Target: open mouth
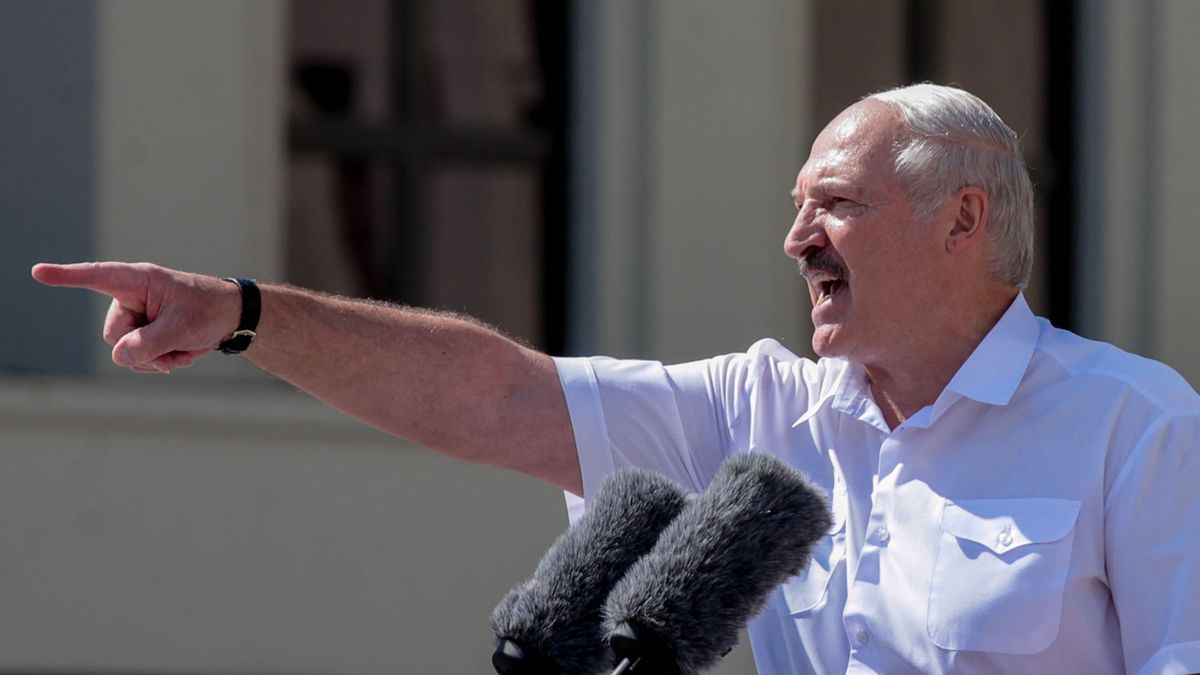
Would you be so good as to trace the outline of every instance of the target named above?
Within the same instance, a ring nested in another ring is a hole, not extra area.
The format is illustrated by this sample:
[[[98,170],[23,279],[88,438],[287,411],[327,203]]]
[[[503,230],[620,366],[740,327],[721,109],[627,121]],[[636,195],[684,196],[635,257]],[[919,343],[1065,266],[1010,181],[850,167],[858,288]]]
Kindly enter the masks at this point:
[[[836,274],[827,272],[812,272],[809,278],[809,281],[817,291],[817,298],[814,304],[819,305],[829,301],[841,292],[846,286],[845,280],[840,276]]]

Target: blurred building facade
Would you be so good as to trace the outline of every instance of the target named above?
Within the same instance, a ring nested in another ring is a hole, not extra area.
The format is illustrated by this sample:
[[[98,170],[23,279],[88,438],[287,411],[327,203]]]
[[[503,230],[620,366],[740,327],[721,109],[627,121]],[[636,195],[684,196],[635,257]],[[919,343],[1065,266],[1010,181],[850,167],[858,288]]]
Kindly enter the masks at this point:
[[[1072,330],[1167,362],[1195,384],[1200,381],[1200,332],[1190,274],[1200,266],[1200,230],[1192,203],[1200,162],[1199,4],[1186,0],[922,0],[588,1],[415,0],[203,2],[11,0],[0,6],[0,288],[9,317],[0,345],[0,672],[485,672],[490,646],[485,617],[504,591],[527,574],[565,522],[560,493],[519,477],[448,461],[342,418],[233,358],[213,357],[166,379],[117,373],[99,336],[104,303],[81,292],[38,288],[25,271],[39,260],[136,259],[218,275],[243,275],[474,313],[524,341],[555,352],[680,360],[739,350],[766,335],[807,353],[808,297],[780,245],[793,216],[788,192],[813,136],[836,112],[869,91],[920,80],[959,84],[981,95],[1021,134],[1039,193],[1039,255],[1029,297],[1036,310]],[[739,647],[720,672],[750,672],[748,650]]]

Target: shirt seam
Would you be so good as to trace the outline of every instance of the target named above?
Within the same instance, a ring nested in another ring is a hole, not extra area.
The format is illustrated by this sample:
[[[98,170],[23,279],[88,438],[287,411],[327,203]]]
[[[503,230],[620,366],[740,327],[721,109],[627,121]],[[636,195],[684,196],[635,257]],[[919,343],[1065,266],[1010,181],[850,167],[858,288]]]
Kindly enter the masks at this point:
[[[1170,423],[1179,419],[1179,415],[1163,415],[1153,422],[1143,433],[1123,463],[1105,497],[1104,506],[1104,515],[1108,518],[1113,500],[1136,467],[1143,458],[1149,447],[1148,439]]]
[[[1137,396],[1139,401],[1149,406],[1156,412],[1162,415],[1173,416],[1182,416],[1195,412],[1194,406],[1190,409],[1177,405],[1169,406],[1148,394],[1137,381],[1129,379],[1123,379],[1114,375],[1092,370],[1081,369],[1073,367],[1058,354],[1041,346],[1041,339],[1033,353],[1041,353],[1053,361],[1071,377],[1087,375],[1122,385]],[[1030,360],[1032,364],[1032,354]]]

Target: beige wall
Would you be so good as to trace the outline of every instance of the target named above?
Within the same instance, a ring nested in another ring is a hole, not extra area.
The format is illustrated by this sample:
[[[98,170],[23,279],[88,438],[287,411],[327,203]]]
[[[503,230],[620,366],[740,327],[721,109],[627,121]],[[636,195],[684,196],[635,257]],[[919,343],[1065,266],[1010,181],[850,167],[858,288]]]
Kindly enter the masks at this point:
[[[287,387],[211,387],[173,376],[136,382],[0,382],[0,598],[0,671],[254,673],[485,673],[491,648],[486,618],[505,590],[529,572],[565,522],[561,494],[522,477],[452,462],[353,423]]]
[[[673,359],[696,358],[745,349],[759,337],[776,337],[794,349],[808,349],[808,298],[793,261],[782,253],[782,241],[795,216],[789,194],[808,147],[801,147],[808,124],[802,63],[805,45],[800,7],[794,2],[732,3],[716,0],[708,2],[657,2],[654,92],[652,116],[650,239],[651,259],[648,353]]]
[[[595,61],[583,61],[576,97],[585,106],[577,132],[576,234],[574,263],[581,278],[572,297],[577,352],[676,360],[742,350],[761,337],[776,337],[797,351],[808,350],[808,301],[793,262],[782,254],[782,240],[794,216],[788,194],[807,150],[809,121],[806,64],[808,3],[783,0],[733,4],[716,0],[642,3],[622,0],[606,3],[580,3],[584,14],[580,22],[596,46]]]
[[[1200,138],[1195,121],[1200,118],[1200,85],[1195,64],[1200,63],[1200,46],[1190,29],[1200,17],[1200,5],[1189,0],[1136,3],[1109,0],[1085,4],[1082,51],[1084,91],[1080,121],[1080,170],[1079,277],[1081,330],[1087,336],[1110,341],[1126,349],[1161,360],[1180,371],[1196,387],[1200,383],[1200,314],[1197,310],[1195,271],[1200,268],[1200,229],[1195,207],[1196,176],[1200,174]]]

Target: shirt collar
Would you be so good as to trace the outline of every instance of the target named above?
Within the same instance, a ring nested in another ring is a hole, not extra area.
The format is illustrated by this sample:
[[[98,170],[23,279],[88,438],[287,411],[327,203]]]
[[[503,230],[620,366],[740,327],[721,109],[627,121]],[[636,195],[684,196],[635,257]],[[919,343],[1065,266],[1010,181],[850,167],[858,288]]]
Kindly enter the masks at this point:
[[[793,428],[800,426],[826,406],[876,427],[885,432],[889,430],[882,413],[870,397],[866,382],[865,369],[860,365],[851,363],[839,358],[829,358],[827,362],[839,364],[840,369],[833,384],[816,404],[812,406],[793,423]]]
[[[924,409],[907,422],[912,426],[927,427],[959,397],[966,397],[986,404],[1005,405],[1010,401],[1026,372],[1040,334],[1040,326],[1022,294],[1018,294],[1005,312],[959,369],[933,406]],[[843,367],[830,391],[792,425],[799,426],[826,405],[886,432],[890,430],[881,412],[869,395],[863,366],[842,361]]]
[[[1035,349],[1040,331],[1040,326],[1022,294],[1018,294],[1004,314],[984,338],[948,384],[946,389],[980,402],[995,405],[1006,405],[1011,399],[1023,378]]]

